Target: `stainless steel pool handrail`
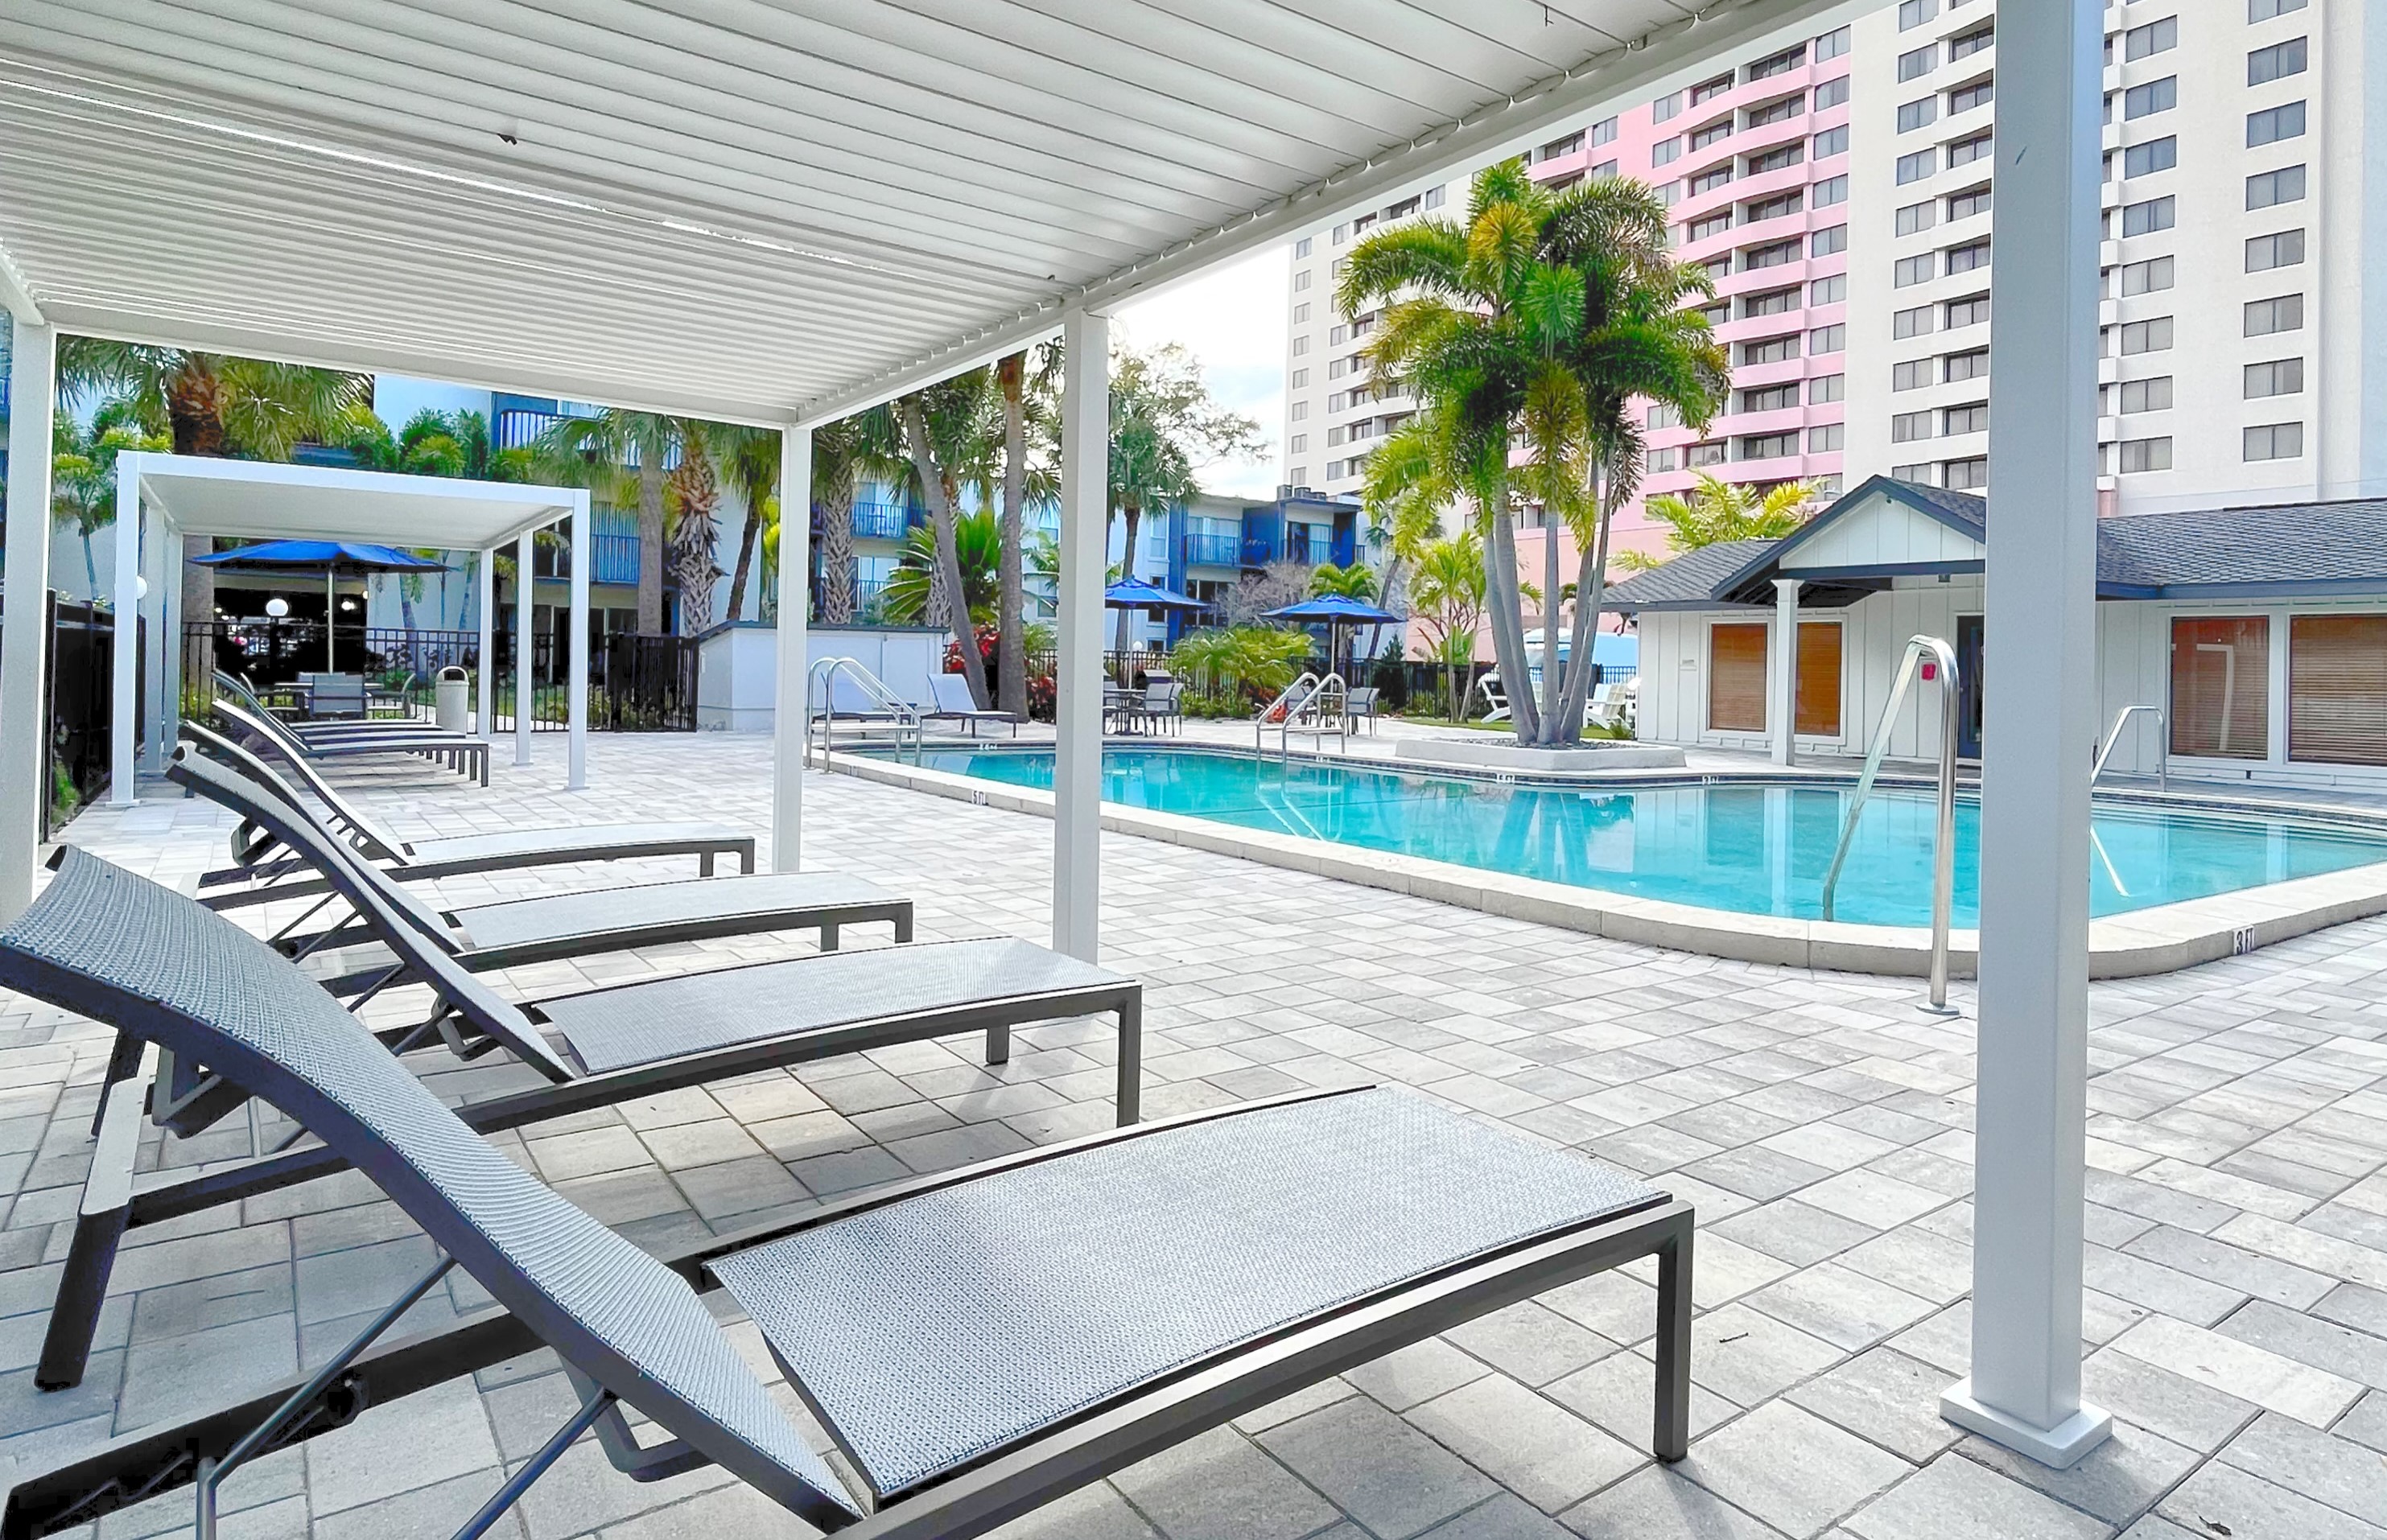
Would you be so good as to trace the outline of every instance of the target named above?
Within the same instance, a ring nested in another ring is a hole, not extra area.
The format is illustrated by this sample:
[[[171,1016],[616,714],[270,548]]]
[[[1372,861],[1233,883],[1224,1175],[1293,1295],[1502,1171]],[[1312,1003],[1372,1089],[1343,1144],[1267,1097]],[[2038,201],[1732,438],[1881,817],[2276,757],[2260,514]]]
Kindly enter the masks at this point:
[[[1939,767],[1928,1009],[1942,1016],[1955,1014],[1946,1004],[1953,882],[1955,779],[1959,740],[1960,681],[1953,650],[1945,639],[1919,635],[1910,639],[1850,802],[1823,888],[1822,911],[1825,921],[1833,919],[1835,889],[1851,845],[1853,835],[1889,744],[1902,701],[1924,656],[1929,654],[1936,667],[1941,700],[1941,738]]]
[[[1297,718],[1320,709],[1331,695],[1347,751],[1348,719],[1343,705],[1347,697],[1347,686],[1340,674],[1332,671],[1321,677],[1312,671],[1305,671],[1255,717],[1255,758],[1265,757],[1265,734],[1272,725],[1280,730],[1280,759],[1289,759],[1289,739]]]
[[[842,673],[893,722],[896,755],[900,764],[906,738],[910,741],[915,764],[920,762],[924,731],[917,707],[898,696],[855,658],[838,656],[815,660],[809,672],[803,763],[811,764],[812,728],[815,721],[819,726],[819,768],[829,769],[837,714],[834,679]],[[815,685],[820,688],[821,704],[815,715],[811,706],[811,689]],[[858,725],[866,727],[867,718],[850,713]]]
[[[2093,762],[2090,784],[2092,789],[2103,773],[2126,726],[2135,713],[2146,713],[2153,714],[2157,728],[2158,782],[2160,790],[2168,791],[2168,738],[2166,713],[2161,706],[2146,702],[2124,706],[2117,714]]]

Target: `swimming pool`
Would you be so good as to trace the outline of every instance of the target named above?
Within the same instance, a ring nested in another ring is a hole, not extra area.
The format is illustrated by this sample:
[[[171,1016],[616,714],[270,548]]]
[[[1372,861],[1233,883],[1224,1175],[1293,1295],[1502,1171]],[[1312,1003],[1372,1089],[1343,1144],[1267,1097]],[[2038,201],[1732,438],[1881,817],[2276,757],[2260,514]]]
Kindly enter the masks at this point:
[[[1849,790],[1845,785],[1683,782],[1589,787],[1495,781],[1332,763],[1281,762],[1189,748],[1107,747],[1103,757],[1105,802],[1714,910],[1814,920]],[[2092,814],[2091,914],[2109,915],[2387,861],[2387,831],[2253,811],[2216,813],[2099,798]],[[1927,926],[1935,806],[1927,791],[1881,786],[1865,810],[1838,895],[1836,918],[1862,924]],[[928,748],[923,768],[1047,790],[1055,763],[1050,750]],[[1958,805],[1954,926],[1977,922],[1978,801],[1966,795]]]

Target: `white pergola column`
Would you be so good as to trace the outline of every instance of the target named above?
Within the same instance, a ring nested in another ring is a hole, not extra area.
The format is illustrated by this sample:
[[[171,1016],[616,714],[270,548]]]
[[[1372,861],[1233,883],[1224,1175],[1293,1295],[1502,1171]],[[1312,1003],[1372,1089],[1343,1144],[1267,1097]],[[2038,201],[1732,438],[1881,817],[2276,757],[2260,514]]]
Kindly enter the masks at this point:
[[[1796,724],[1796,683],[1800,579],[1774,579],[1776,602],[1771,638],[1769,677],[1769,717],[1771,757],[1776,764],[1788,765],[1793,762]]]
[[[810,510],[813,432],[809,426],[781,429],[779,492],[780,510],[774,733],[771,870],[794,873],[802,868],[802,779],[805,734],[808,727]]]
[[[570,521],[571,574],[569,587],[570,626],[567,710],[568,735],[566,790],[578,790],[586,788],[586,758],[587,722],[587,688],[590,646],[588,630],[590,540],[590,516],[587,491],[575,492]]]
[[[1099,958],[1100,843],[1104,595],[1107,564],[1108,316],[1074,309],[1065,316],[1057,639],[1056,760],[1055,773],[1054,948],[1090,963]]]
[[[183,542],[179,532],[163,525],[154,545],[158,575],[152,587],[161,617],[162,641],[160,649],[161,676],[159,726],[155,768],[161,774],[180,740],[185,651],[183,641],[183,586],[176,567],[182,558]]]
[[[112,654],[110,765],[110,806],[128,807],[135,803],[139,663],[138,634],[141,530],[139,455],[125,454],[119,456],[116,536],[114,629]]]
[[[532,740],[534,711],[533,661],[535,652],[534,616],[534,571],[535,534],[525,531],[517,540],[516,651],[515,667],[515,765],[527,767],[532,762]]]
[[[167,574],[166,551],[170,544],[179,555],[180,536],[162,507],[151,517],[155,527],[142,543],[145,617],[150,624],[146,643],[142,694],[143,721],[145,731],[144,761],[148,774],[162,776],[170,746],[164,741],[167,714],[167,610],[164,593]]]
[[[47,654],[52,438],[55,406],[56,328],[12,317],[12,360],[9,383],[8,504],[4,576],[6,581],[5,629],[0,629],[0,925],[14,920],[31,902],[47,789],[44,777],[48,726],[43,717]]]
[[[486,743],[494,739],[496,587],[498,576],[496,566],[497,551],[492,549],[478,552],[478,646],[475,673],[475,735]]]
[[[2110,1416],[2080,1401],[2084,1202],[2090,767],[2094,691],[2065,685],[2094,677],[2095,452],[2103,14],[2101,0],[2005,0],[2000,8],[1991,409],[1980,896],[1972,1374],[1942,1395],[1942,1415],[1987,1438],[2060,1469],[2077,1461],[2110,1433]]]

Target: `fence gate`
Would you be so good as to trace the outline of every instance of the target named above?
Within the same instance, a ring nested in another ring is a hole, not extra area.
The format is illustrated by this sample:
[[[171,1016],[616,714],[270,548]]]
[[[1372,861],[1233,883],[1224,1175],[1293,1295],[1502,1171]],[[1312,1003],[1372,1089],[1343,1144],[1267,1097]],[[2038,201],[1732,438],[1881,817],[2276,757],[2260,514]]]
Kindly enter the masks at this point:
[[[112,701],[115,615],[87,604],[64,601],[54,592],[47,595],[47,709],[43,715],[49,726],[44,762],[43,839],[79,806],[93,802],[108,789],[111,774]],[[141,648],[136,700],[145,700],[146,652]],[[136,649],[145,633],[145,623],[136,632]]]
[[[699,652],[696,639],[687,637],[619,633],[608,637],[591,687],[591,724],[618,731],[693,731],[696,727]]]

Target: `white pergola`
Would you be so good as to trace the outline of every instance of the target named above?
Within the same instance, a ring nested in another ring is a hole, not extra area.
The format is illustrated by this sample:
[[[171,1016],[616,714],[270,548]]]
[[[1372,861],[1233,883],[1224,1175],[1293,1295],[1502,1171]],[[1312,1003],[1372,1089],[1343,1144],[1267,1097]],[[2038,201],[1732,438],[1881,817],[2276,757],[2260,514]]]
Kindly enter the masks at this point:
[[[138,699],[140,658],[132,645],[114,650],[110,801],[117,806],[134,802],[136,742],[147,743],[146,773],[162,774],[175,738],[183,695],[182,536],[357,541],[475,553],[479,563],[479,640],[475,729],[484,741],[494,739],[495,559],[508,546],[516,553],[515,763],[526,765],[531,753],[533,538],[538,530],[569,520],[571,627],[567,663],[568,788],[585,787],[588,644],[587,493],[584,490],[147,452],[127,452],[117,461],[115,603],[118,615],[140,614],[149,625],[146,699]]]
[[[783,506],[809,507],[810,428],[1058,333],[1066,336],[1055,944],[1089,959],[1098,948],[1100,692],[1108,310],[1249,249],[1710,73],[1717,60],[1811,35],[1878,0],[16,0],[0,14],[0,299],[17,317],[11,502],[44,507],[54,328],[781,426]],[[1988,758],[1983,834],[1975,1370],[1945,1402],[1952,1419],[2043,1459],[2068,1464],[2104,1435],[2106,1418],[2079,1401],[2085,1088],[2089,695],[2040,686],[2090,674],[2103,0],[2006,0],[2000,9],[1998,119]],[[0,917],[26,903],[32,877],[39,605],[8,607],[0,733]],[[800,864],[807,520],[785,525],[774,865]],[[8,574],[45,587],[46,531],[10,520]]]

